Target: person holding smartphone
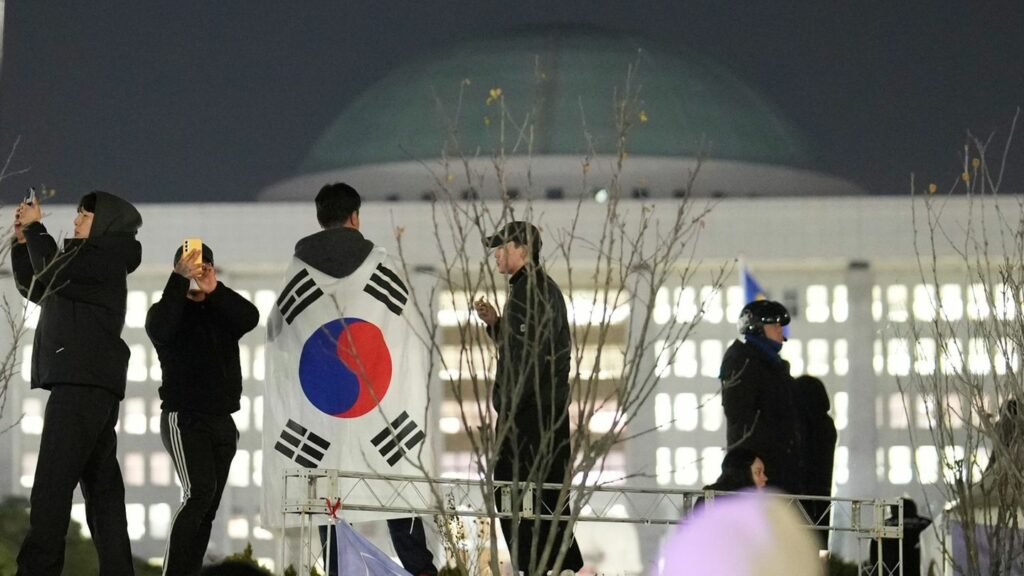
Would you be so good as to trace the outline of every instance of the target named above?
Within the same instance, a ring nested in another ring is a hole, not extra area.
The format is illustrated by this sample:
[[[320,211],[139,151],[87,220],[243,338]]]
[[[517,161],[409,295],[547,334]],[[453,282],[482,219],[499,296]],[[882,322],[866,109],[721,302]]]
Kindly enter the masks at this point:
[[[174,256],[174,269],[169,277],[160,300],[151,306],[147,314],[146,330],[158,353],[162,370],[161,401],[161,438],[174,463],[183,491],[182,502],[173,519],[164,559],[163,575],[192,575],[200,571],[214,520],[237,446],[238,433],[231,415],[239,409],[242,385],[238,342],[259,323],[259,312],[253,304],[218,280],[211,247],[190,240],[192,249],[187,252],[180,246]]]
[[[88,525],[98,554],[100,574],[134,575],[125,511],[123,480],[117,460],[115,426],[124,394],[130,351],[121,336],[126,314],[127,277],[141,262],[141,244],[134,238],[143,221],[139,213],[126,199],[96,190],[83,196],[78,205],[73,235],[60,246],[44,225],[39,200],[30,196],[16,209],[12,266],[18,292],[42,308],[34,336],[31,363],[31,387],[49,390],[30,504],[30,527],[17,557],[18,575],[44,576],[61,574],[64,562],[65,546],[75,486],[81,484]]]

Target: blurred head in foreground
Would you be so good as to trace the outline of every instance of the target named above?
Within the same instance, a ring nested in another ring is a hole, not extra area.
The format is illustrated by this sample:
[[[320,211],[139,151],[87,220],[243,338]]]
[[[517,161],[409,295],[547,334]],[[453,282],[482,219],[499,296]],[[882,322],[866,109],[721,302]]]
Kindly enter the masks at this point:
[[[674,534],[665,542],[651,576],[821,576],[823,572],[816,543],[811,533],[801,522],[796,512],[787,506],[785,499],[750,492],[720,499],[699,509],[682,523]]]

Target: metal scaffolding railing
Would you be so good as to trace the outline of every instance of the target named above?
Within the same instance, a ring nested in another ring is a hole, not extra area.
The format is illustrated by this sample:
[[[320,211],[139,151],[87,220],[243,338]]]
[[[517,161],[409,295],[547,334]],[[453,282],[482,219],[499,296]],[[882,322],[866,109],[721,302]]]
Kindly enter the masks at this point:
[[[326,560],[318,535],[319,526],[336,514],[343,517],[348,513],[381,513],[410,516],[455,516],[469,518],[511,518],[511,509],[492,510],[495,500],[488,490],[510,490],[513,483],[494,481],[488,486],[482,479],[456,479],[362,473],[325,469],[296,468],[284,472],[284,501],[281,508],[282,526],[298,528],[300,573],[308,574],[311,566]],[[811,529],[853,534],[859,538],[872,540],[871,545],[877,546],[879,566],[861,566],[864,574],[902,576],[903,498],[865,499],[775,494],[768,495],[783,500],[803,517]],[[576,516],[576,521],[669,526],[681,523],[701,498],[709,506],[724,492],[600,485],[568,487],[568,500],[571,505],[585,504]],[[807,516],[799,502],[812,500],[829,502],[822,517],[832,516],[831,525],[822,526]],[[900,560],[897,566],[881,567],[883,540],[897,540]],[[549,515],[535,514],[530,506],[532,486],[521,483],[524,506],[519,517],[549,519]],[[885,512],[893,506],[900,512],[894,521],[885,522]],[[563,484],[542,484],[540,488],[562,490]],[[283,561],[286,548],[282,542],[280,553]],[[621,516],[624,508],[629,515]]]

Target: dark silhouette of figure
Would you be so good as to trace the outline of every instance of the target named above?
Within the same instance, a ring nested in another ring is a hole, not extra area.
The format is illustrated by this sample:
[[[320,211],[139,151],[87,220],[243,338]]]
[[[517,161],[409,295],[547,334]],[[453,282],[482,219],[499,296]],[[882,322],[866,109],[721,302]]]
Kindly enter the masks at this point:
[[[829,395],[822,380],[805,374],[795,379],[794,396],[800,417],[802,458],[804,466],[803,493],[807,495],[830,497],[831,493],[835,448],[837,440],[837,433],[833,419],[829,414],[830,406]],[[801,504],[813,523],[821,529],[815,531],[819,539],[820,549],[826,549],[828,544],[828,527],[830,523],[830,502],[821,500],[803,500]]]

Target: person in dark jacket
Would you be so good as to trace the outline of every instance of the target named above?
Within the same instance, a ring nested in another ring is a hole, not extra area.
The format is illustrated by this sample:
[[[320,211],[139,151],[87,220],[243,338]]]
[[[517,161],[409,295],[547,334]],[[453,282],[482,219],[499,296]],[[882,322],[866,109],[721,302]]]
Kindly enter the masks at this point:
[[[174,257],[174,269],[169,277],[160,300],[149,309],[146,320],[146,330],[159,356],[162,374],[161,397],[161,440],[172,457],[183,492],[182,502],[173,519],[164,560],[163,575],[191,575],[199,572],[223,491],[237,446],[238,433],[231,414],[239,409],[242,384],[238,341],[258,324],[259,312],[254,305],[218,280],[211,247],[203,243],[202,249],[183,254],[180,247]],[[189,289],[193,280],[198,288]]]
[[[727,450],[739,447],[749,448],[762,457],[771,486],[792,494],[800,494],[802,490],[802,470],[798,415],[793,396],[794,384],[789,372],[789,364],[778,355],[784,342],[783,327],[790,322],[788,311],[779,302],[760,300],[749,303],[742,309],[738,326],[741,336],[729,347],[724,355],[720,372],[722,384],[722,401],[727,423]]]
[[[903,502],[903,539],[887,538],[870,541],[869,562],[863,573],[873,576],[883,576],[897,573],[901,565],[903,575],[916,575],[921,573],[920,535],[933,523],[930,518],[919,516],[915,500],[906,497]],[[885,521],[885,526],[899,526],[899,505],[891,505],[889,516]],[[881,544],[881,564],[878,555],[879,540]],[[902,546],[902,564],[899,560]]]
[[[375,246],[361,234],[359,212],[361,205],[361,197],[355,189],[344,183],[334,183],[323,186],[315,198],[318,222],[323,230],[298,240],[295,247],[294,256],[319,271],[336,278],[349,276],[362,265]],[[427,544],[425,530],[422,519],[418,517],[403,517],[386,520],[394,549],[404,569],[416,576],[435,576],[438,572]],[[327,572],[332,576],[337,573],[337,559],[336,554]],[[328,539],[328,530],[321,530],[321,541]]]
[[[804,467],[803,494],[826,497],[831,497],[835,445],[837,441],[837,433],[833,418],[829,415],[830,405],[829,396],[824,384],[820,379],[805,374],[795,379],[795,397],[800,416],[802,456]],[[816,533],[819,539],[820,549],[826,549],[828,542],[828,528],[830,524],[830,502],[823,500],[803,500],[802,505],[811,521],[819,528]]]
[[[481,299],[473,305],[497,348],[497,364],[492,400],[497,416],[495,430],[507,440],[497,448],[494,479],[502,481],[563,484],[571,472],[571,452],[568,407],[571,395],[569,382],[571,339],[566,306],[559,286],[545,272],[540,263],[541,235],[536,227],[524,221],[512,221],[487,240],[487,246],[494,249],[498,272],[509,276],[508,300],[500,317],[492,305]],[[582,557],[574,536],[565,533],[565,522],[519,520],[517,528],[512,519],[503,518],[501,522],[504,536],[513,557],[513,566],[530,574],[542,574],[551,569],[565,538],[571,539],[561,568],[576,571],[583,567]],[[568,505],[558,506],[558,490],[542,490],[534,506],[535,514],[568,516]],[[554,543],[546,561],[541,557],[550,539]],[[539,525],[534,546],[535,521]]]
[[[42,308],[35,333],[31,363],[31,387],[50,390],[31,496],[30,527],[17,558],[19,575],[43,576],[60,574],[64,563],[65,543],[75,486],[81,484],[88,524],[97,551],[101,575],[130,575],[134,573],[126,520],[123,482],[116,456],[116,423],[126,384],[129,349],[121,337],[126,312],[127,276],[141,264],[141,244],[134,238],[143,221],[138,211],[128,202],[112,194],[94,190],[81,198],[74,224],[74,235],[60,248],[43,223],[39,201],[23,202],[16,211],[15,242],[11,254],[15,280],[19,293]]]

